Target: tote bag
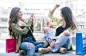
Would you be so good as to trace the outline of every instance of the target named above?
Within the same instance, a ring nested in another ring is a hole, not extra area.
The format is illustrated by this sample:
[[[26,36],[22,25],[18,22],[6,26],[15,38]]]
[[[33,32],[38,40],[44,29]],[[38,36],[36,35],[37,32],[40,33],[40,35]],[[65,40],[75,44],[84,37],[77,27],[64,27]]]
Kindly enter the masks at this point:
[[[82,33],[76,33],[76,55],[84,55],[85,53],[85,48],[86,46],[85,43],[86,45],[85,41],[85,37],[82,37]]]
[[[7,53],[11,52],[15,52],[16,50],[16,45],[17,39],[6,39],[6,51]]]

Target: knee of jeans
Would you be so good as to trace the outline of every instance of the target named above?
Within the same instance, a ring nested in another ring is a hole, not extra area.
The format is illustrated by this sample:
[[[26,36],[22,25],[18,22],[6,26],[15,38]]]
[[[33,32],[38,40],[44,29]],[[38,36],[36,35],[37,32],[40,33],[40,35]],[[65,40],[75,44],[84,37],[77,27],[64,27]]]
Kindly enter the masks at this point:
[[[51,31],[51,29],[47,27],[45,28],[44,29],[44,34]]]
[[[69,31],[65,31],[62,33],[66,36],[70,36],[70,32]]]
[[[28,44],[27,46],[27,50],[34,49],[35,51],[35,46],[33,44],[31,45]]]

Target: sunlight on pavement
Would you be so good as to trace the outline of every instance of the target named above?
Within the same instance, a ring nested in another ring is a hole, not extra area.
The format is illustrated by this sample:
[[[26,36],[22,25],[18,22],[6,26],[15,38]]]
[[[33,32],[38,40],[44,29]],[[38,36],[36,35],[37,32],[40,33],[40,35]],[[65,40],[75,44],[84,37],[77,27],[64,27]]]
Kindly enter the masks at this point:
[[[6,48],[5,50],[6,43],[5,45],[6,41],[2,40],[0,40],[0,45],[1,43],[0,48],[0,53],[6,53]]]
[[[74,51],[73,54],[76,54]]]
[[[0,48],[0,53],[6,53],[5,48]]]
[[[6,41],[2,40],[0,40],[0,43],[6,43]]]

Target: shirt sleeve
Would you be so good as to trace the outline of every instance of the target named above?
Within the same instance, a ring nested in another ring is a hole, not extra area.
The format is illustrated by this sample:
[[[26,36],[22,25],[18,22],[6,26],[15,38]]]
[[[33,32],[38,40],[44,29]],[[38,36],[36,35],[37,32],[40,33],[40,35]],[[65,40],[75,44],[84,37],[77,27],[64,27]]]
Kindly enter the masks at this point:
[[[61,24],[62,19],[57,17],[55,17],[54,18],[53,13],[52,14],[50,10],[48,16],[51,20],[52,20],[57,23],[57,25]]]

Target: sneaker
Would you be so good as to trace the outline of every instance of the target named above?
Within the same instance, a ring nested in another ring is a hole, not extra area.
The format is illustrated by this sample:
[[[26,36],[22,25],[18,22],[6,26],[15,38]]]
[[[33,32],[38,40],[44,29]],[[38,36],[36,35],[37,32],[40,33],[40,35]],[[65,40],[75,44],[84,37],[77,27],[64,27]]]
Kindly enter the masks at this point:
[[[40,53],[42,53],[42,49],[44,48],[39,48],[38,51]]]
[[[39,48],[38,51],[40,53],[44,53],[42,54],[46,53],[49,53],[49,51],[47,50],[44,49],[46,48]]]
[[[61,47],[60,51],[62,54],[66,54],[67,53],[67,49],[62,47]]]
[[[23,56],[27,55],[27,50],[19,50],[19,56]]]

